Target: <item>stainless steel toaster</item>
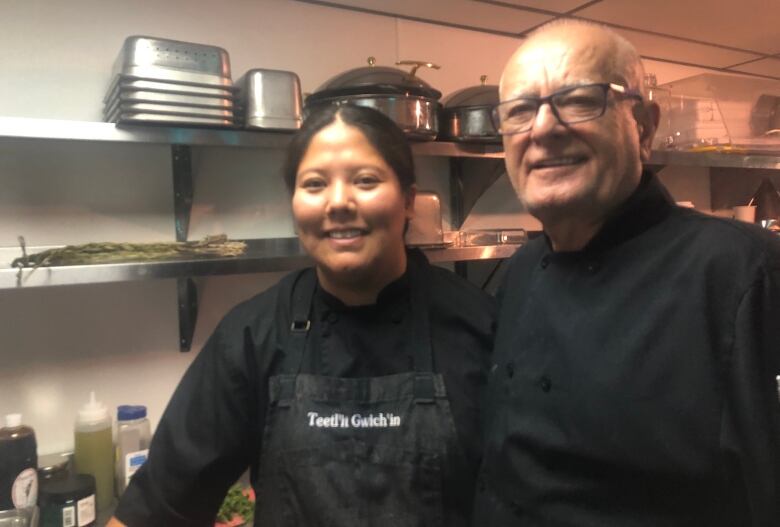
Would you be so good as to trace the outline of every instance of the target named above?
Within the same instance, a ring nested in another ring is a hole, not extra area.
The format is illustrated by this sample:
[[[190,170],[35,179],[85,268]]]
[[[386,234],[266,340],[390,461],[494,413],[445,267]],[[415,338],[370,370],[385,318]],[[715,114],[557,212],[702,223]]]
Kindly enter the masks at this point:
[[[252,69],[245,73],[235,84],[240,88],[238,113],[243,118],[244,128],[250,128],[280,130],[292,130],[300,128],[302,123],[302,97],[299,77],[293,72],[289,71],[266,69]]]

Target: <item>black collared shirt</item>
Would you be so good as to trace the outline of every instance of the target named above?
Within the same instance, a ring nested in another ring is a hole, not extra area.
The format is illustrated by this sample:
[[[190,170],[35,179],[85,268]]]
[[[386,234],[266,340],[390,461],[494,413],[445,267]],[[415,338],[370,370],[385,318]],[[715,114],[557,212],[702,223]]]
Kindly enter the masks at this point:
[[[514,255],[499,294],[499,324],[487,398],[486,454],[475,510],[475,525],[572,526],[780,526],[780,406],[775,378],[780,372],[780,238],[754,226],[711,217],[675,206],[657,178],[645,173],[638,189],[581,252],[554,253],[544,236],[532,241]]]
[[[277,373],[290,330],[290,276],[267,291],[237,306],[222,320],[179,384],[156,430],[152,442],[149,459],[132,480],[118,506],[115,516],[131,527],[209,526],[228,487],[259,458],[268,399],[268,378]],[[411,330],[409,275],[430,264],[419,251],[410,251],[407,273],[382,291],[374,306],[349,307],[320,289],[315,292],[309,339],[300,371],[330,376],[359,377],[388,375],[414,370],[407,343]],[[478,406],[486,381],[495,323],[495,306],[492,297],[443,268],[431,267],[429,275],[431,343],[435,370],[443,375],[458,436],[475,476],[482,450]]]

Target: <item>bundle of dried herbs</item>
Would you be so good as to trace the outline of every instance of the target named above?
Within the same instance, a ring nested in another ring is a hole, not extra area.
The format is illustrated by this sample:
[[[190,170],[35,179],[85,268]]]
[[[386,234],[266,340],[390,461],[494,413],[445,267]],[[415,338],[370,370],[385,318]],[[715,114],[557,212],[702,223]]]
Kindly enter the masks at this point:
[[[246,243],[238,241],[229,241],[226,235],[215,235],[196,241],[161,243],[125,243],[103,242],[74,245],[51,249],[17,258],[12,263],[13,267],[36,267],[98,264],[129,262],[142,262],[199,257],[232,257],[242,255],[246,249]]]

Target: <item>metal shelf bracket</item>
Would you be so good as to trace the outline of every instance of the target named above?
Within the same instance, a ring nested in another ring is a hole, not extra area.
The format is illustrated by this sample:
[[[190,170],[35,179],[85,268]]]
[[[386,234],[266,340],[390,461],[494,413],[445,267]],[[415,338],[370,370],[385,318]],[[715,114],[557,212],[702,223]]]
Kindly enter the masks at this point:
[[[198,312],[198,297],[196,284],[192,278],[179,278],[177,281],[177,290],[179,322],[179,333],[180,337],[179,344],[181,352],[185,352],[190,351],[196,325]]]
[[[188,145],[171,145],[171,149],[173,180],[175,226],[176,241],[187,241],[193,197],[191,150]],[[177,303],[179,323],[179,347],[182,352],[190,351],[197,320],[198,309],[197,288],[192,278],[184,277],[177,279]]]
[[[453,228],[460,228],[479,198],[504,172],[504,160],[500,158],[486,158],[452,157],[450,163],[451,224]],[[468,263],[464,261],[455,261],[454,266],[454,272],[464,278],[468,278]]]
[[[173,179],[174,203],[176,238],[177,241],[186,241],[188,234],[190,216],[193,198],[191,151],[190,147],[185,145],[172,145],[171,148]]]

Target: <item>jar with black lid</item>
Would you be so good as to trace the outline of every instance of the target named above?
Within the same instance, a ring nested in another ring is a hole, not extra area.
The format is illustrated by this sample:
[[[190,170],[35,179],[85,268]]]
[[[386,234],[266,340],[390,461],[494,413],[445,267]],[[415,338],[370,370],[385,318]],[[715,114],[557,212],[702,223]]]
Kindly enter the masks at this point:
[[[39,495],[40,515],[40,527],[96,527],[95,488],[95,480],[93,476],[85,474],[75,474],[63,479],[52,479],[44,482],[41,487]]]

